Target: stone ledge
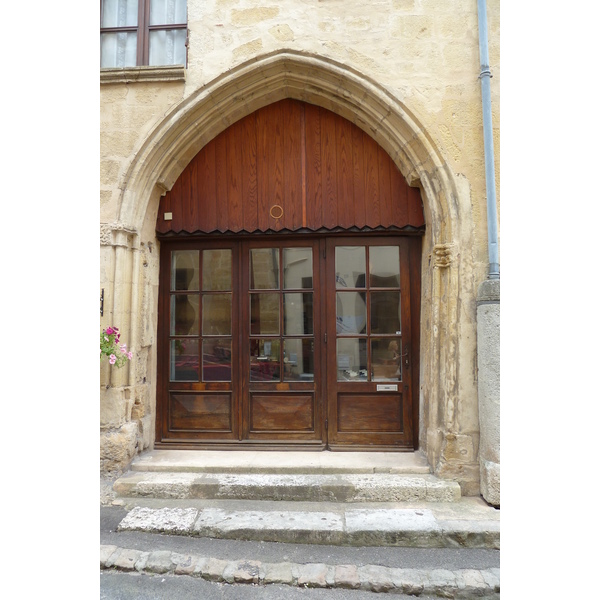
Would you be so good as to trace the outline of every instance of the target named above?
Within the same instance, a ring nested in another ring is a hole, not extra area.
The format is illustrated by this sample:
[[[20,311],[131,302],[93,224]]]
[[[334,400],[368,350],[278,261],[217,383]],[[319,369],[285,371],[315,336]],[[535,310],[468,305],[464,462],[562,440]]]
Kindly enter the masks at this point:
[[[141,82],[154,82],[185,81],[186,75],[186,70],[184,65],[172,65],[168,66],[148,66],[117,68],[102,68],[100,71],[100,84],[106,84],[126,83]]]

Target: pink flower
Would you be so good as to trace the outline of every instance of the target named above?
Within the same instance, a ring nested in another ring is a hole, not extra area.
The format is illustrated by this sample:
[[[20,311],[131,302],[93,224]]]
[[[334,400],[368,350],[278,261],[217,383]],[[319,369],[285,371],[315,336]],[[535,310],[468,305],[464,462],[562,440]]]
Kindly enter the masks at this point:
[[[105,331],[107,335],[113,335],[111,334],[116,333],[117,330],[112,328],[113,327],[108,327]]]
[[[120,346],[120,349],[122,353],[126,353],[127,351],[127,349],[126,344],[124,344]]]
[[[127,355],[128,359],[131,360],[132,358],[132,353],[130,350]]]
[[[115,364],[117,359],[115,355],[113,354],[111,354],[109,358],[109,362],[111,365]]]

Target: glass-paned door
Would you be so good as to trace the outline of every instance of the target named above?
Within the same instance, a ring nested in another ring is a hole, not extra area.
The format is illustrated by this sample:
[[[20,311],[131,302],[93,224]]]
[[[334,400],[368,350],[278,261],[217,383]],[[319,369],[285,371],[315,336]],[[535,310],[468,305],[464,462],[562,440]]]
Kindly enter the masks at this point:
[[[327,245],[326,285],[328,301],[327,333],[328,403],[329,442],[331,446],[353,445],[357,446],[388,445],[392,447],[412,443],[410,427],[411,413],[411,400],[409,358],[410,342],[410,282],[406,248],[402,238],[354,238],[339,240],[331,238]]]
[[[259,242],[247,244],[241,260],[247,270],[242,285],[247,298],[243,305],[246,351],[244,360],[245,380],[248,392],[244,394],[243,417],[244,437],[251,440],[266,440],[288,442],[323,442],[322,407],[318,390],[321,380],[321,352],[315,337],[320,328],[319,297],[319,261],[318,241],[306,241],[288,244]]]
[[[171,440],[193,439],[212,440],[233,440],[239,437],[238,401],[235,381],[239,376],[239,369],[235,357],[239,350],[237,332],[239,327],[236,309],[238,294],[235,283],[237,276],[237,248],[233,245],[211,244],[179,246],[164,249],[162,260],[162,295],[163,317],[160,321],[164,340],[158,363],[166,366],[162,368],[162,387],[165,398],[162,404],[162,437]]]

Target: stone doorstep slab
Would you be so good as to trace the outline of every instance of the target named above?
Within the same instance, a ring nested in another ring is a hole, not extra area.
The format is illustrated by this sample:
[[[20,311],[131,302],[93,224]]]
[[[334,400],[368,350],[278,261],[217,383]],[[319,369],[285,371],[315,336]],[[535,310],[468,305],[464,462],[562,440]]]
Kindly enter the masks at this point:
[[[410,474],[426,475],[430,473],[430,469],[424,456],[417,452],[337,452],[323,451],[317,452],[283,451],[234,451],[164,450],[151,450],[135,458],[131,465],[131,471],[214,473],[237,473],[241,474],[256,473],[287,474],[347,474],[370,473]]]
[[[145,497],[183,499],[230,499],[331,502],[413,502],[417,501],[438,502],[455,502],[462,496],[458,482],[441,480],[431,475],[362,474],[248,474],[212,473],[202,474],[182,472],[136,472],[130,471],[115,481],[113,488],[117,495],[124,497]]]
[[[260,561],[243,559],[231,561],[165,551],[144,552],[139,550],[100,545],[100,569],[113,569],[160,574],[169,574],[193,576],[219,582],[260,585],[277,584],[290,586],[351,589],[361,589],[366,591],[402,594],[439,596],[446,598],[500,598],[500,569],[492,568],[479,570],[471,569],[446,570],[442,569],[409,569],[385,567],[374,565],[339,565],[287,563],[264,563]]]
[[[485,519],[444,521],[437,518],[431,509],[424,508],[388,509],[351,508],[340,504],[337,511],[251,510],[230,510],[213,507],[203,508],[160,508],[136,507],[131,510],[118,526],[118,531],[132,531],[226,539],[293,543],[362,546],[393,546],[431,548],[435,547],[488,548],[499,549],[499,522]]]

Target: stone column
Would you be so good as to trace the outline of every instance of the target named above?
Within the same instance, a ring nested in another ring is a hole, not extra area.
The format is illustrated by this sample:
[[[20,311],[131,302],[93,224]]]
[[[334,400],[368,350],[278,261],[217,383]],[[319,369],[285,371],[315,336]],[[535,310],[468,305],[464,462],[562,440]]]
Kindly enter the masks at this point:
[[[488,503],[495,506],[500,506],[500,280],[486,280],[479,286],[477,298],[477,338],[478,384],[480,435],[480,458],[481,494]]]

